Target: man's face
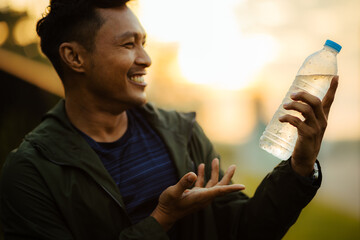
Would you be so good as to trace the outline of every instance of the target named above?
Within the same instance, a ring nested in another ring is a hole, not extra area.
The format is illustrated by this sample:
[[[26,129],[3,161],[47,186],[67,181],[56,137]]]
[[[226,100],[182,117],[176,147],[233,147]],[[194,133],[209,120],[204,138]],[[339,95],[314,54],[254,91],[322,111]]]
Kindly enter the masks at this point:
[[[98,9],[98,12],[105,21],[98,31],[94,40],[95,46],[92,52],[86,54],[86,80],[85,87],[86,91],[95,102],[105,106],[111,106],[115,110],[117,106],[128,107],[141,105],[146,102],[145,88],[147,84],[144,80],[144,76],[146,73],[146,68],[151,65],[151,61],[144,49],[146,35],[144,30],[136,17],[129,8],[125,7],[110,9]]]

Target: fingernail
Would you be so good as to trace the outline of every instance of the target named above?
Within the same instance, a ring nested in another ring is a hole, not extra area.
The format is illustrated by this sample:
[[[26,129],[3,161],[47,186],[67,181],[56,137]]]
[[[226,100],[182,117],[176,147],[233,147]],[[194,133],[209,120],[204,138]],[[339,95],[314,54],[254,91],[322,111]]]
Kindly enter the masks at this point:
[[[292,98],[295,97],[297,93],[293,93],[289,96]]]

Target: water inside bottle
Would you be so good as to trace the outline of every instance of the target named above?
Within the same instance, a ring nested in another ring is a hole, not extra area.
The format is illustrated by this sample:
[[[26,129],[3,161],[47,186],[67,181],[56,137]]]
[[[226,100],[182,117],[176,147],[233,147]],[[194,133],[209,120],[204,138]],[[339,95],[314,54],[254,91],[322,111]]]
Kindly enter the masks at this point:
[[[289,92],[293,92],[306,91],[322,100],[330,86],[331,80],[334,76],[332,75],[298,75],[300,76],[296,76],[295,80]]]
[[[278,120],[281,115],[290,114],[304,120],[304,118],[299,112],[291,110],[286,110],[283,108],[283,104],[293,101],[290,97],[291,94],[296,92],[305,91],[317,97],[322,100],[330,86],[330,83],[333,76],[331,75],[298,75],[294,81],[282,103],[274,115],[272,119],[266,128],[260,140],[260,147],[273,155],[278,158],[284,160],[288,159],[291,155],[294,149],[296,143],[297,137],[297,129],[293,126],[288,123],[282,123]]]

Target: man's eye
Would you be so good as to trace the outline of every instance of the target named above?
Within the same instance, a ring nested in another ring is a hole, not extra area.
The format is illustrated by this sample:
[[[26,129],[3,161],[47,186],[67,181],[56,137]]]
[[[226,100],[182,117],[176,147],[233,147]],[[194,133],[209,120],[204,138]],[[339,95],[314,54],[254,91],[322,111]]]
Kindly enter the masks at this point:
[[[124,46],[128,48],[131,48],[135,46],[136,45],[132,42],[127,42],[129,43],[125,43]]]

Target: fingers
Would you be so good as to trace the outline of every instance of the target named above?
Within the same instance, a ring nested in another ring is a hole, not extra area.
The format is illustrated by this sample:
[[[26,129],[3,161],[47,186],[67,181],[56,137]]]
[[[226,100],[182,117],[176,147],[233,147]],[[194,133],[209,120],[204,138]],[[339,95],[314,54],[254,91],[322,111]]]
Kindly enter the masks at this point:
[[[203,163],[199,165],[198,168],[198,175],[195,185],[195,187],[203,187],[204,185],[204,174],[205,164]]]
[[[206,185],[206,187],[210,187],[214,186],[218,183],[219,177],[219,159],[215,158],[214,160],[213,158],[212,165],[211,177],[210,179]]]
[[[304,133],[305,133],[310,136],[314,135],[313,134],[313,132],[312,128],[305,123],[300,119],[291,115],[287,114],[288,115],[281,116],[279,119],[280,122],[287,122],[289,123],[298,129],[299,136],[300,135],[304,135]]]
[[[286,109],[291,109],[296,110],[302,113],[302,114],[308,121],[313,122],[317,119],[320,121],[326,121],[326,117],[323,109],[321,100],[317,97],[306,92],[297,92],[299,93],[292,94],[291,97],[294,101],[297,101],[297,102],[292,102],[288,104]],[[302,103],[298,102],[298,101],[301,101],[307,104],[308,106]]]
[[[306,121],[302,121],[298,118],[294,116],[288,115],[283,116],[279,118],[280,122],[288,122],[294,126],[298,129],[299,134],[306,136],[315,136],[314,134],[320,133],[322,135],[326,128],[327,124],[327,117],[324,111],[322,101],[321,103],[320,99],[306,92],[297,92],[299,93],[292,94],[291,97],[294,101],[290,103],[284,105],[284,109],[289,110],[294,110],[300,112],[304,117]]]
[[[241,184],[234,184],[230,185],[226,185],[216,186],[209,188],[206,189],[206,192],[203,193],[205,197],[205,193],[207,199],[212,200],[216,197],[222,196],[226,194],[242,190],[246,189],[245,188],[245,186]]]
[[[226,185],[230,184],[232,178],[235,172],[236,168],[236,166],[234,165],[230,165],[225,174],[221,180],[217,185]]]
[[[186,190],[192,187],[193,184],[197,177],[195,173],[191,172],[189,172],[182,177],[177,184],[171,187],[172,196],[176,197],[180,197],[184,192]]]
[[[316,122],[316,117],[314,112],[311,106],[308,105],[300,102],[294,102],[287,103],[283,105],[284,109],[289,110],[294,110],[300,112],[306,120],[306,121],[311,123],[312,124]]]
[[[229,167],[226,172],[222,179],[219,182],[219,161],[216,157],[212,162],[212,170],[211,177],[207,184],[206,183],[206,188],[209,188],[215,186],[223,185],[227,185],[231,183],[231,180],[235,172],[236,166],[234,165],[229,166]],[[203,163],[198,166],[198,174],[197,179],[195,185],[195,187],[200,187],[201,189],[204,185],[204,181],[205,164]]]
[[[311,122],[315,122],[312,120],[318,120],[322,123],[326,125],[327,118],[332,104],[334,100],[335,94],[338,86],[338,82],[339,76],[334,76],[331,81],[329,90],[327,92],[322,101],[316,97],[306,92],[299,92],[292,95],[291,94],[291,98],[295,101],[301,101],[307,104],[312,108],[315,115],[314,119],[311,110],[311,109],[305,106],[298,102],[293,102],[284,105],[284,108],[288,110],[295,110],[301,112],[304,117]]]
[[[198,182],[197,177],[195,173],[191,172],[188,173],[183,176],[176,185],[169,187],[163,192],[161,194],[159,198],[159,202],[155,209],[151,215],[167,230],[179,219],[204,207],[211,202],[214,198],[233,192],[245,189],[245,186],[240,184],[228,185],[217,185],[206,188],[202,187],[196,187],[189,189],[195,181],[198,186],[204,185],[204,164],[200,164],[198,168],[199,180]],[[213,169],[217,170],[212,172],[212,180],[218,179],[219,165],[219,159],[214,159],[212,163]],[[236,167],[231,166],[228,170],[224,182],[229,182]]]
[[[339,76],[334,76],[331,82],[330,87],[325,96],[323,99],[322,103],[324,114],[325,112],[326,117],[328,117],[329,112],[335,96],[336,91],[338,86]]]

